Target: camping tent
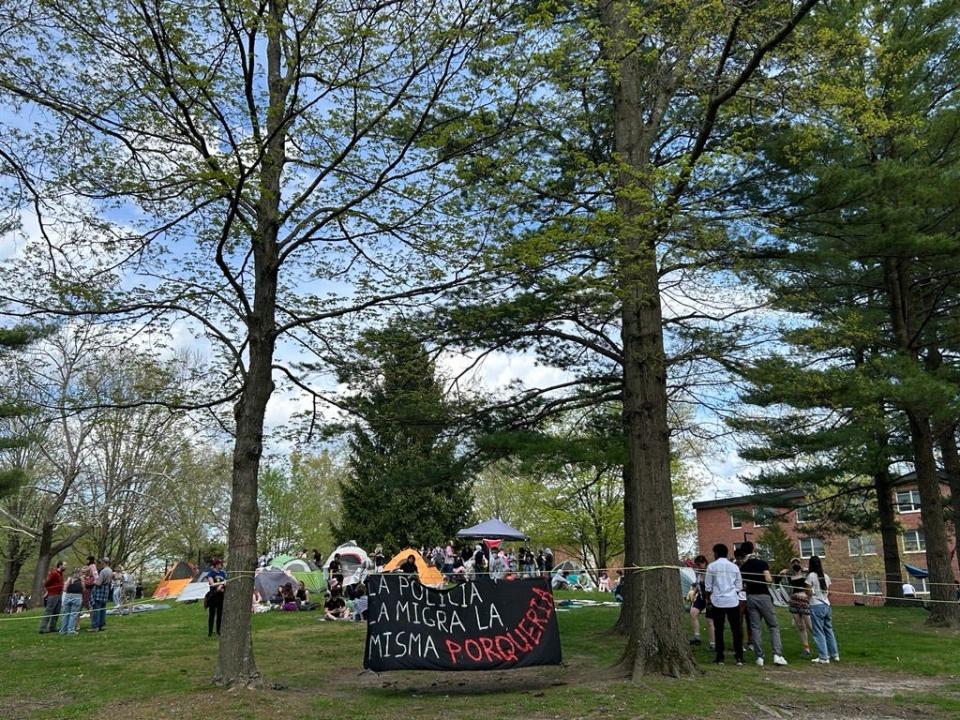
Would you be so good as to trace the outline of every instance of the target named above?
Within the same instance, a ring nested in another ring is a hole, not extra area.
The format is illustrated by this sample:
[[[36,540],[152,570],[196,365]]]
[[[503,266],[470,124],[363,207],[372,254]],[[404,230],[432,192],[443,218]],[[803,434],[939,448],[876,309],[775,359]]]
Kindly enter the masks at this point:
[[[411,548],[407,548],[395,555],[383,568],[383,572],[388,572],[398,570],[401,564],[411,555],[413,555],[416,563],[418,577],[421,584],[432,587],[441,587],[445,584],[443,577],[438,569],[427,564],[418,551]]]
[[[290,582],[293,589],[298,588],[298,581],[293,575],[281,569],[274,567],[270,567],[262,570],[258,570],[255,576],[255,589],[263,601],[268,601],[276,594],[277,589]]]
[[[294,558],[283,564],[282,569],[292,573],[301,572],[305,573],[310,572],[312,568],[310,567],[309,563],[305,560]],[[276,566],[275,561],[273,566]]]
[[[206,578],[210,571],[204,571],[197,576],[193,581],[184,587],[177,597],[177,602],[184,602],[200,600],[204,598],[209,588]]]
[[[169,568],[163,579],[158,585],[153,594],[153,599],[176,598],[180,593],[193,579],[197,574],[196,568],[188,562],[184,561],[179,561]]]
[[[272,557],[269,564],[271,567],[282,568],[288,563],[296,559],[295,557],[290,555],[284,554],[280,554]]]
[[[526,535],[505,523],[501,520],[497,518],[492,518],[477,525],[457,531],[457,538],[482,538],[523,541],[528,539]]]
[[[299,581],[304,582],[305,587],[312,593],[316,593],[323,592],[326,588],[326,584],[325,573],[320,570],[304,572],[295,570],[290,573]]]
[[[351,540],[340,545],[329,556],[323,566],[323,570],[328,570],[330,564],[336,554],[340,555],[341,570],[344,577],[344,585],[352,584],[357,576],[356,571],[362,567],[371,567],[369,558],[366,552],[356,544],[356,542]]]

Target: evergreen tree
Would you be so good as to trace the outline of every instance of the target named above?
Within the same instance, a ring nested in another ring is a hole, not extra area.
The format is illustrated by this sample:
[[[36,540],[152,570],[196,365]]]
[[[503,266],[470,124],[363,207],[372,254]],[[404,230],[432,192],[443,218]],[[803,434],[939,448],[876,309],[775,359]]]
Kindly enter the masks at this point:
[[[886,551],[896,542],[889,471],[902,459],[913,464],[920,492],[933,599],[931,623],[956,624],[960,617],[949,593],[952,581],[935,450],[936,435],[953,437],[960,412],[956,365],[945,359],[956,351],[960,266],[960,188],[957,170],[960,159],[960,129],[955,78],[960,70],[957,36],[960,5],[956,2],[850,2],[823,16],[820,31],[832,40],[818,60],[819,73],[807,88],[806,100],[769,154],[781,176],[785,210],[777,213],[785,243],[783,260],[768,283],[779,309],[799,314],[784,334],[786,357],[757,362],[746,374],[753,385],[747,399],[777,410],[777,420],[763,420],[766,445],[747,456],[777,461],[793,459],[801,470],[788,473],[797,482],[843,482],[840,492],[854,494],[858,484],[872,485],[883,532],[888,582],[901,574]],[[770,197],[774,182],[762,189]]]
[[[0,394],[0,417],[4,430],[0,435],[0,452],[20,448],[31,441],[29,435],[22,432],[11,432],[9,428],[13,419],[21,418],[30,413],[30,407],[18,398],[18,389],[14,387],[6,387]],[[43,333],[39,328],[25,326],[0,329],[0,360],[5,355],[25,347]],[[15,464],[5,464],[0,470],[0,498],[13,492],[27,478],[24,469]]]
[[[341,542],[351,538],[367,548],[382,543],[385,548],[396,551],[409,545],[426,546],[447,542],[464,525],[470,516],[471,501],[467,465],[459,451],[457,438],[453,433],[455,413],[446,398],[433,361],[422,344],[412,333],[393,325],[383,330],[366,333],[360,347],[362,361],[342,371],[340,379],[356,391],[343,404],[358,418],[349,428],[349,478],[340,484],[342,513],[334,528],[334,537]]]
[[[785,568],[790,568],[790,560],[797,554],[793,543],[787,535],[782,525],[778,520],[774,520],[756,537],[756,545],[758,552],[771,564],[771,569],[774,574]]]

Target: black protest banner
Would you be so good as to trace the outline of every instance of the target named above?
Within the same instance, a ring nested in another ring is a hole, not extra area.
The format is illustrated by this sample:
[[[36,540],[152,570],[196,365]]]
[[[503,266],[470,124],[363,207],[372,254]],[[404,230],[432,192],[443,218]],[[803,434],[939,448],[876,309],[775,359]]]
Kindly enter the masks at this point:
[[[496,582],[486,578],[447,590],[436,590],[423,585],[413,576],[385,574],[368,577],[369,602],[364,667],[377,672],[406,669],[463,670],[491,670],[561,663],[561,645],[551,589],[545,577]]]

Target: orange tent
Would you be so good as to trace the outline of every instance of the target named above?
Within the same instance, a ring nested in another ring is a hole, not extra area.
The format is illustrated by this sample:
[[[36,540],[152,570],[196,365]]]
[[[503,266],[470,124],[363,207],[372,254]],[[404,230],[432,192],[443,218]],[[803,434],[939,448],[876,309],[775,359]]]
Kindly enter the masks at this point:
[[[443,577],[439,570],[427,563],[417,550],[408,547],[397,554],[383,567],[383,571],[386,572],[397,570],[410,555],[413,555],[416,563],[418,577],[421,584],[433,587],[442,587],[444,583]]]
[[[179,561],[170,568],[155,590],[153,595],[153,599],[176,598],[182,591],[193,579],[197,574],[196,568],[188,562],[184,561]]]

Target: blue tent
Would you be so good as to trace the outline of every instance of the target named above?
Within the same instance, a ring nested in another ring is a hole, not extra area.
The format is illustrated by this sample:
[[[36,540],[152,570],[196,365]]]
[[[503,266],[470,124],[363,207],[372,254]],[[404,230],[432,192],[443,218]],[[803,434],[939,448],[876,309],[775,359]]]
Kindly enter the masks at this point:
[[[492,518],[477,525],[468,528],[462,529],[457,533],[457,538],[481,538],[523,541],[529,539],[526,535],[505,523],[501,520],[497,518]]]
[[[929,574],[928,569],[914,566],[904,563],[904,566],[907,570],[910,575],[917,578],[927,578]]]

